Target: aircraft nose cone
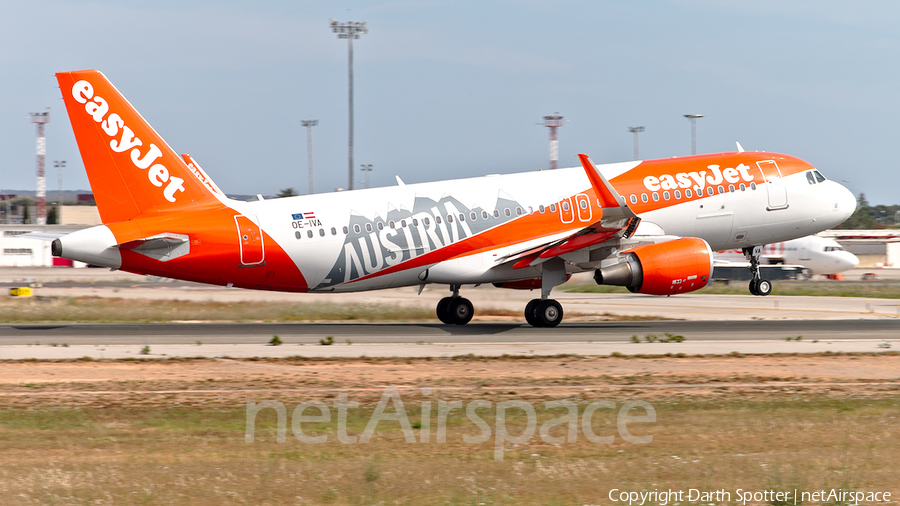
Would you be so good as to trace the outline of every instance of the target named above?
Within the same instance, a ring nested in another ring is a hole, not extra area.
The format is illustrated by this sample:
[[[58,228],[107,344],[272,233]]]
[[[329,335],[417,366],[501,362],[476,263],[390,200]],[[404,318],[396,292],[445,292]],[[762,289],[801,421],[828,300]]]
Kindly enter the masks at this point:
[[[844,187],[840,186],[836,200],[836,210],[844,216],[842,222],[851,216],[855,212],[857,205],[857,200],[855,195],[851,191]]]

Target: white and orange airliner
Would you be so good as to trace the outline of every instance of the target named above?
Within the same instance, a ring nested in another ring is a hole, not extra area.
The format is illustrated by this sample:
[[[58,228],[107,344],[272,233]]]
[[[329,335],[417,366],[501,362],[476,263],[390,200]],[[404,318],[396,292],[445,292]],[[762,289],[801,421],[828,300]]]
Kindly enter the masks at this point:
[[[116,269],[230,287],[298,292],[339,292],[434,284],[448,285],[452,295],[437,303],[437,317],[446,324],[465,324],[473,317],[472,303],[459,295],[460,286],[491,283],[500,288],[540,289],[541,297],[526,304],[525,319],[533,326],[555,327],[563,320],[563,309],[549,293],[576,272],[593,271],[597,283],[625,286],[634,293],[670,295],[698,290],[710,282],[714,250],[743,249],[754,272],[750,293],[767,295],[772,284],[758,275],[761,245],[809,235],[842,223],[856,209],[854,194],[804,161],[788,155],[743,151],[656,160],[594,165],[586,155],[579,155],[582,167],[405,185],[398,179],[398,186],[246,202],[228,198],[189,155],[178,155],[98,70],[57,73],[58,81],[103,223],[54,240],[53,255]]]

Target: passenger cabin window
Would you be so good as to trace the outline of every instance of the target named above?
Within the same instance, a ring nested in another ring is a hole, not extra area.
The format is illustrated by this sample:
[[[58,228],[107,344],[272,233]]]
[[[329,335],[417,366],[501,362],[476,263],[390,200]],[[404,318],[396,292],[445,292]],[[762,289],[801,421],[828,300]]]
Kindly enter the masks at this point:
[[[629,199],[632,204],[636,204],[637,203],[637,199],[636,195],[632,194],[631,196],[630,194],[630,199]]]
[[[334,237],[337,233],[337,231],[335,227],[332,227],[331,229],[331,233]]]
[[[659,201],[659,194],[656,192],[655,191],[652,195],[652,197],[654,201],[655,202]]]
[[[707,187],[707,194],[710,196],[714,195],[714,191],[713,187]]]
[[[557,209],[556,206],[556,204],[551,204],[549,208],[550,210],[550,212],[554,212],[555,213]]]
[[[354,233],[360,233],[361,231],[360,227],[358,224],[354,224],[353,227]]]
[[[680,190],[676,190],[675,189],[674,194],[675,199],[681,199],[681,194]]]
[[[750,186],[751,190],[756,190],[756,184],[755,182],[751,182]]]
[[[347,235],[349,232],[349,230],[347,226],[343,226],[342,230],[343,232],[343,234]]]
[[[301,232],[297,231],[296,230],[295,235],[296,239],[301,239],[302,235],[301,236]]]
[[[372,232],[372,227],[371,223],[366,223],[365,227],[367,232]]]
[[[670,195],[669,191],[664,191],[663,193],[663,197],[666,201],[670,200]]]
[[[307,232],[307,236],[310,238],[314,237],[313,236],[313,232],[314,231],[310,230]]]
[[[482,218],[486,220],[488,217],[489,216],[487,212],[486,211],[482,211]]]
[[[649,199],[646,193],[642,193],[641,197],[641,201],[644,203],[647,203]]]
[[[744,183],[741,183],[740,185],[740,189],[741,191],[745,191],[746,189],[746,187]]]
[[[545,213],[545,207],[542,205],[539,206],[539,211],[541,214]]]
[[[685,197],[688,198],[692,198],[693,196],[692,190],[690,189],[686,189],[685,192]]]
[[[562,207],[563,211],[569,211],[570,206],[568,201],[564,201],[562,204]]]
[[[506,208],[504,211],[505,216],[509,217],[511,216],[511,212],[510,209]]]
[[[495,218],[499,218],[500,213],[498,212],[500,211],[495,209],[493,212],[493,215]]]
[[[323,229],[319,229],[319,235],[322,237],[324,237],[326,234],[325,230],[322,228]]]
[[[476,221],[477,218],[477,214],[475,212],[471,212],[470,215],[470,217],[472,221]]]
[[[383,222],[378,222],[376,226],[378,230],[383,230],[384,226]]]

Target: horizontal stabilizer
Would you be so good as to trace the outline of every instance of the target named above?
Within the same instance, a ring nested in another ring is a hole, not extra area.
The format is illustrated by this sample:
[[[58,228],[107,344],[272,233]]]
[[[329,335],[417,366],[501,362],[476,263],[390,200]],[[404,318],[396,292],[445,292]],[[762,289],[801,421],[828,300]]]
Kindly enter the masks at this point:
[[[127,242],[119,245],[119,249],[131,250],[156,260],[165,262],[181,256],[187,255],[190,251],[189,236],[181,234],[166,233],[143,239],[139,239]]]

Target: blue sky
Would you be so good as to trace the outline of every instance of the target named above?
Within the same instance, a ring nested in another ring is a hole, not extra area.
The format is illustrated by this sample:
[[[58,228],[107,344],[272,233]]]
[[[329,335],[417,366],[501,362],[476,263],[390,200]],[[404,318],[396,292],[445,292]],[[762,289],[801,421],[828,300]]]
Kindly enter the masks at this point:
[[[631,126],[642,126],[641,157],[646,159],[690,155],[690,125],[683,113],[705,114],[697,123],[698,152],[732,151],[737,140],[746,148],[799,155],[874,203],[898,204],[898,162],[893,154],[900,113],[900,4],[895,2],[654,0],[640,1],[349,1],[344,4],[316,1],[2,1],[0,24],[0,188],[34,190],[34,130],[26,114],[51,108],[52,121],[47,127],[48,186],[52,193],[58,183],[52,160],[67,160],[64,189],[89,188],[54,76],[57,71],[97,68],[105,73],[178,153],[191,153],[226,193],[273,194],[286,186],[307,192],[306,137],[300,119],[319,119],[313,131],[317,192],[347,185],[347,43],[330,32],[328,18],[367,20],[370,32],[355,43],[355,164],[373,164],[372,186],[393,185],[395,173],[408,183],[547,168],[547,129],[536,124],[557,110],[570,121],[560,131],[560,165],[574,166],[581,151],[600,163],[633,159]]]

